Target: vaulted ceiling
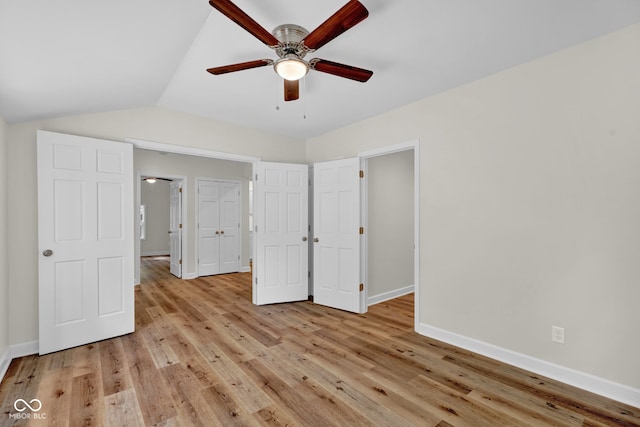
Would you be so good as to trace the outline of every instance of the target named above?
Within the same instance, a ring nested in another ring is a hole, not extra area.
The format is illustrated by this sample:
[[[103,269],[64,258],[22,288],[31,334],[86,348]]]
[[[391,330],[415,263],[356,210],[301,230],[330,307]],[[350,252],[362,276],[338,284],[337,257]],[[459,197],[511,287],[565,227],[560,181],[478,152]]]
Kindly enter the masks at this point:
[[[300,100],[284,103],[282,81],[269,66],[215,77],[206,72],[206,68],[263,58],[276,59],[275,53],[212,7],[204,0],[0,0],[0,116],[11,122],[120,109],[160,106],[270,132],[306,139],[537,58],[640,21],[640,0],[361,0],[370,12],[368,18],[311,55],[375,71],[367,84],[312,71],[300,83]],[[235,4],[269,31],[284,23],[298,24],[312,31],[348,0],[235,0]]]

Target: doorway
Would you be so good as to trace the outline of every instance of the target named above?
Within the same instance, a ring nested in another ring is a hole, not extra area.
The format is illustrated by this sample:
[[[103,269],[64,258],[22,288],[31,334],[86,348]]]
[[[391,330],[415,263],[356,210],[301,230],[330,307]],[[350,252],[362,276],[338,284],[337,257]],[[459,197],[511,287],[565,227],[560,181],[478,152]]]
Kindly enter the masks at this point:
[[[186,186],[186,177],[158,172],[137,171],[136,201],[137,213],[136,254],[139,254],[135,259],[135,283],[140,284],[140,256],[151,256],[168,255],[170,260],[170,270],[173,275],[179,278],[183,277],[182,263],[185,231],[185,225],[183,219],[186,215],[186,206],[182,199],[183,190]]]
[[[417,301],[419,274],[419,196],[418,179],[419,165],[418,142],[416,141],[361,153],[361,165],[364,175],[361,203],[363,207],[362,223],[366,231],[362,243],[363,260],[361,274],[366,285],[367,297],[367,305],[373,305],[405,295],[415,293],[415,312],[418,306]]]

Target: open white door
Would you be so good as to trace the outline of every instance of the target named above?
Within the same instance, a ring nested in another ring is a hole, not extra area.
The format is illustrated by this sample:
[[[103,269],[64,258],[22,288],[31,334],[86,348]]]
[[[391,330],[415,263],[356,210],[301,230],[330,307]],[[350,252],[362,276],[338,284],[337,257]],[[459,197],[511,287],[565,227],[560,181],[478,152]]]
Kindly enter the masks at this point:
[[[169,226],[170,254],[170,273],[181,279],[182,275],[182,249],[181,245],[182,239],[182,221],[181,217],[182,209],[182,195],[181,182],[173,180],[170,184],[170,222]]]
[[[220,232],[219,226],[220,222],[220,204],[219,185],[218,181],[199,180],[197,184],[198,194],[198,223],[197,227],[198,239],[198,276],[202,276],[215,275],[220,273]]]
[[[309,225],[308,208],[308,165],[259,162],[254,164],[254,234],[255,242],[253,258],[253,303],[257,305],[305,300],[308,298],[308,243],[307,238]]]
[[[133,332],[134,328],[134,297],[133,156],[132,146],[128,144],[49,132],[37,131],[38,189],[39,289],[39,353],[44,354]]]
[[[360,240],[359,236],[360,210],[359,158],[314,163],[314,237],[313,241],[314,261],[314,302],[320,304],[352,312],[361,313],[367,311],[360,287]]]

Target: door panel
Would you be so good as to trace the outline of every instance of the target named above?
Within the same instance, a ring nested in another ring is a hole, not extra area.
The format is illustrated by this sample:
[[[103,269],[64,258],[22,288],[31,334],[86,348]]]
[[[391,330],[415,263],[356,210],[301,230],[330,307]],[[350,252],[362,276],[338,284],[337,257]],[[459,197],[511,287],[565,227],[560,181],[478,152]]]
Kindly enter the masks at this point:
[[[182,196],[181,181],[172,181],[170,184],[170,211],[169,232],[170,254],[170,273],[181,279],[182,275]]]
[[[219,182],[200,180],[198,183],[198,222],[198,276],[204,276],[218,274],[220,273],[220,231],[219,227],[220,221],[219,209],[220,204],[219,197]]]
[[[277,163],[259,162],[254,164],[254,201],[255,245],[253,257],[253,302],[258,305],[293,301],[307,300],[308,296],[308,167],[304,165]]]
[[[314,169],[314,302],[320,304],[352,312],[365,312],[366,308],[360,290],[360,237],[359,233],[360,205],[359,158],[316,163]]]
[[[131,145],[104,140],[39,131],[37,144],[38,174],[39,304],[39,353],[43,354],[125,334],[134,331],[133,278],[133,166]]]
[[[199,223],[198,234],[199,245],[198,250],[198,275],[201,276],[236,272],[240,270],[240,186],[239,182],[209,180],[198,180],[198,202],[199,206],[198,219]]]
[[[239,229],[240,225],[239,220],[240,215],[239,208],[240,187],[239,183],[227,182],[220,182],[221,199],[220,214],[220,228],[221,232],[220,237],[220,272],[225,273],[236,272],[240,270],[239,249]]]

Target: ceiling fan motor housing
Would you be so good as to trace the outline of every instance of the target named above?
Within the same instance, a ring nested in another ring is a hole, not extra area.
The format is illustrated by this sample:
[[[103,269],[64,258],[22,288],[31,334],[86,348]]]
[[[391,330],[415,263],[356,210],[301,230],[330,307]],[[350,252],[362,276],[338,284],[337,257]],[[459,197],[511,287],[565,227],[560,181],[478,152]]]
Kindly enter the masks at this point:
[[[275,28],[272,33],[274,37],[276,37],[280,43],[275,49],[277,55],[281,58],[293,54],[302,59],[310,50],[306,48],[302,42],[309,33],[304,27],[293,24],[284,24]]]

